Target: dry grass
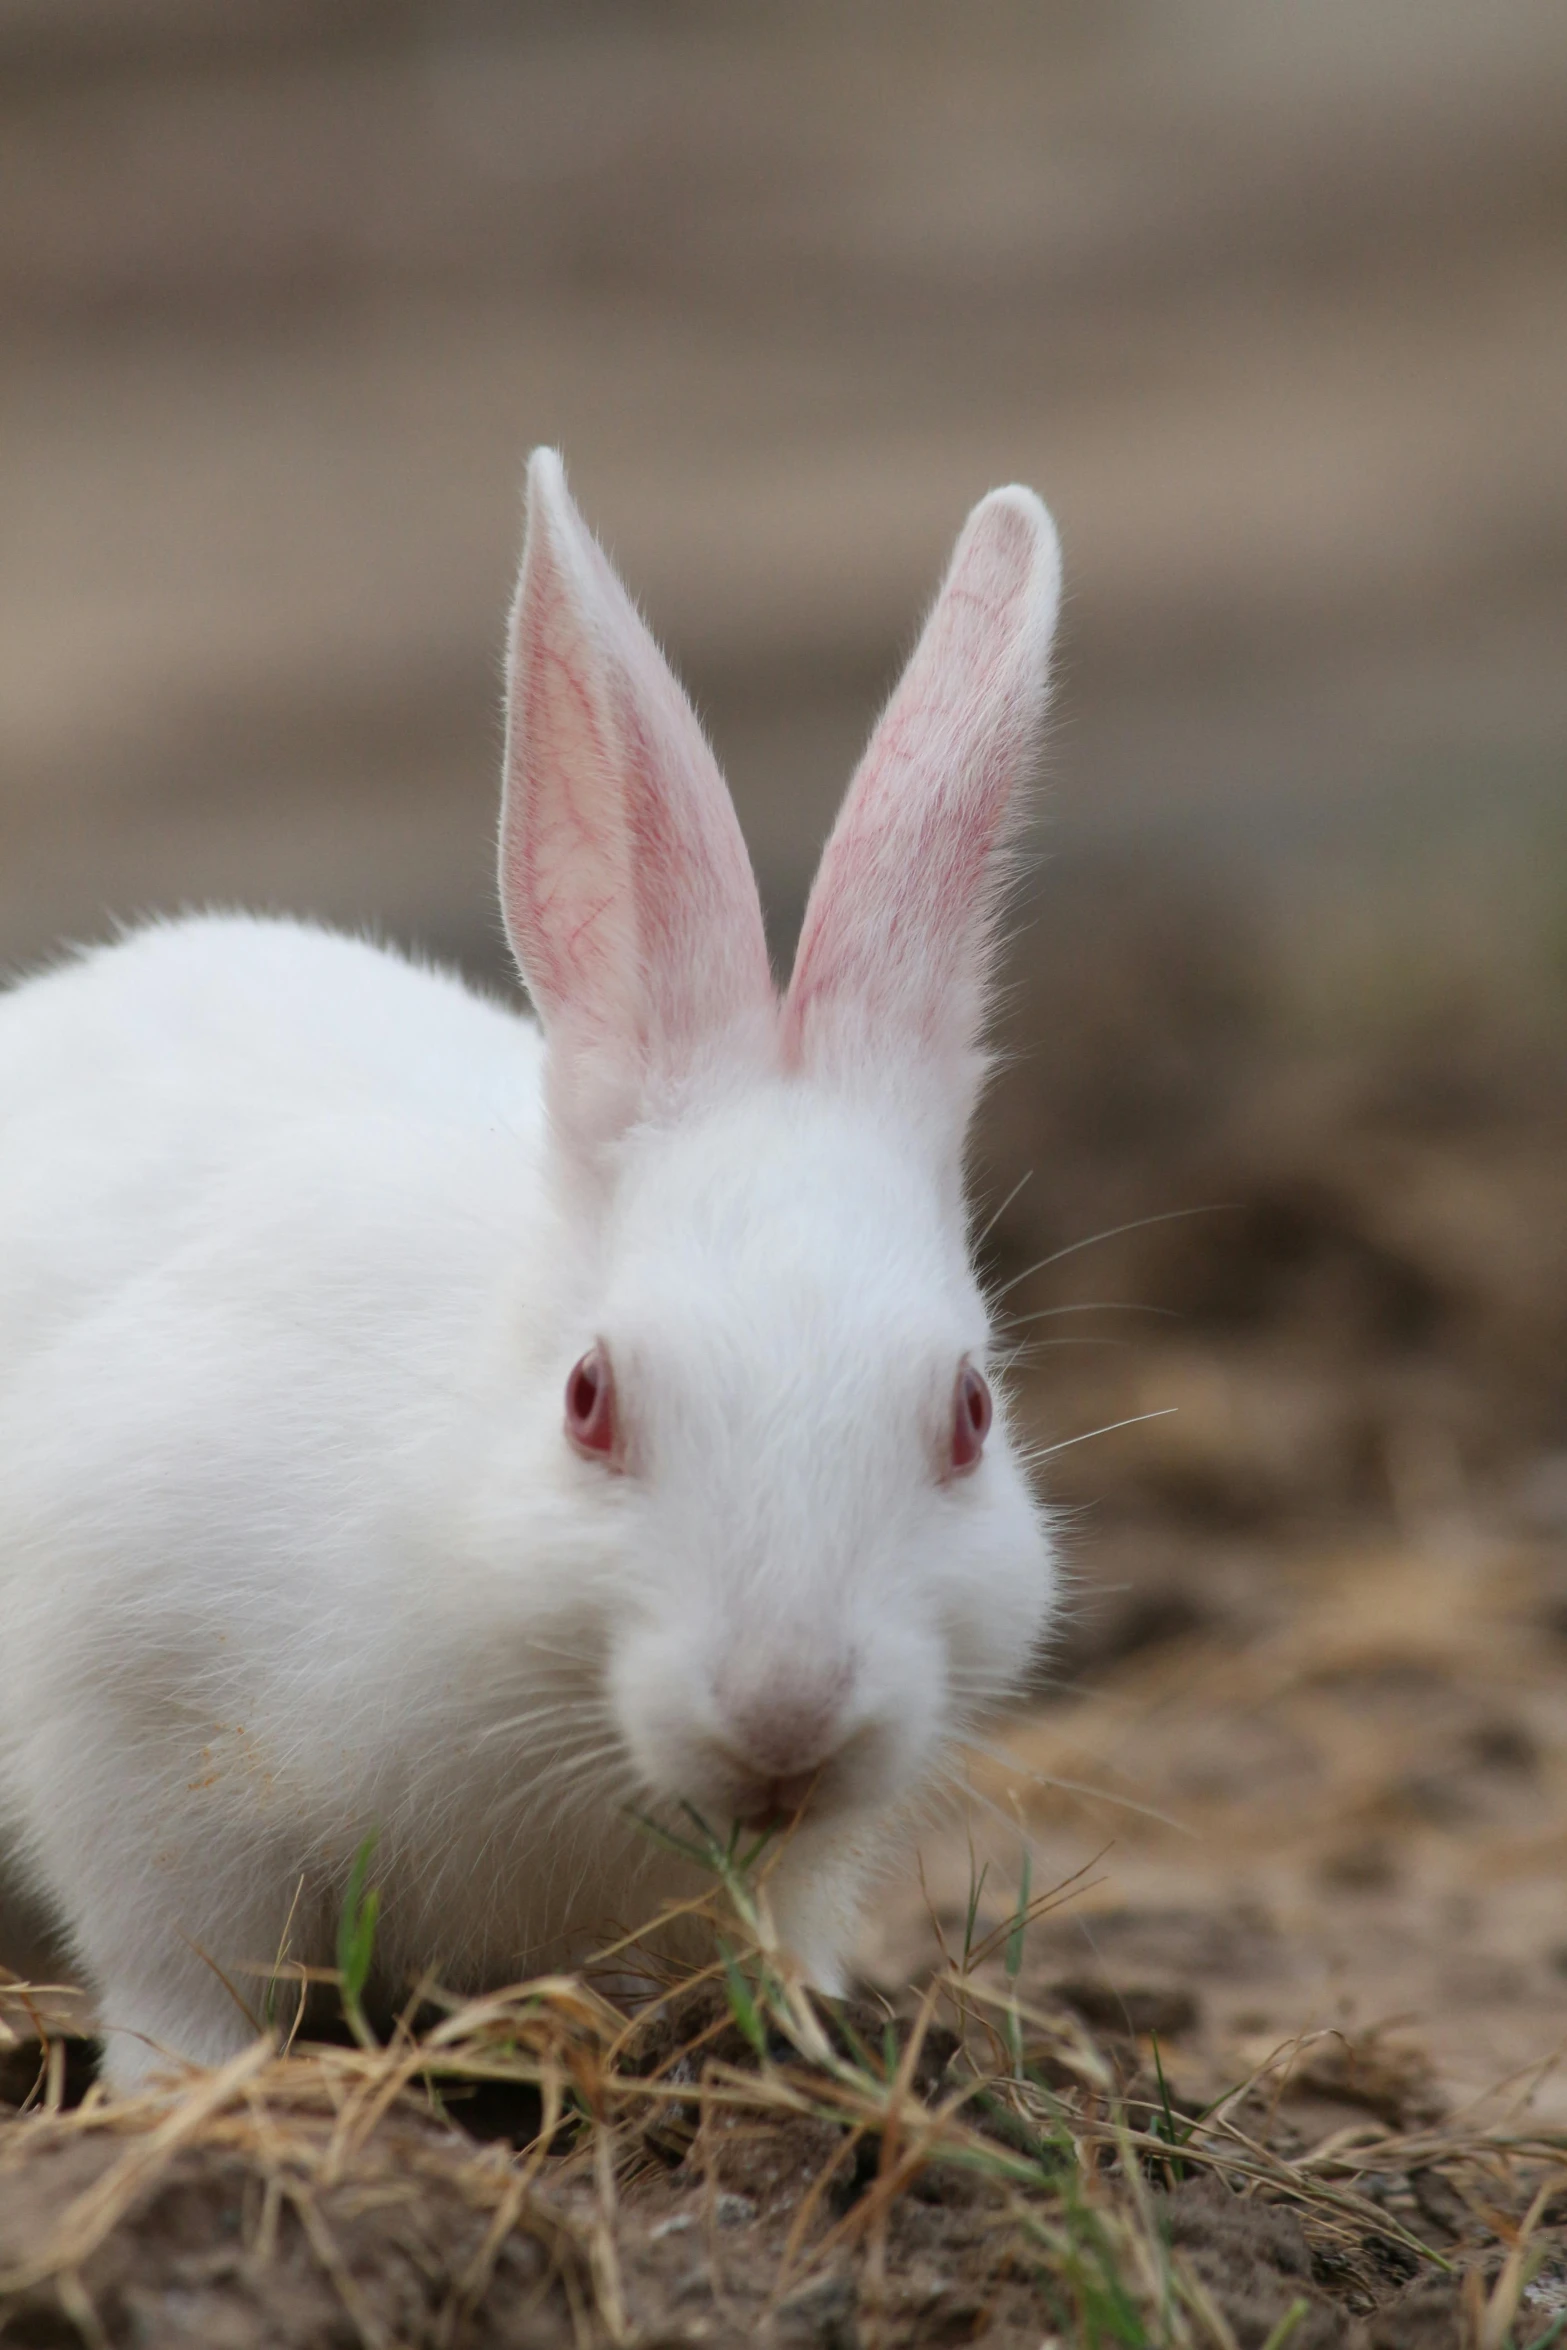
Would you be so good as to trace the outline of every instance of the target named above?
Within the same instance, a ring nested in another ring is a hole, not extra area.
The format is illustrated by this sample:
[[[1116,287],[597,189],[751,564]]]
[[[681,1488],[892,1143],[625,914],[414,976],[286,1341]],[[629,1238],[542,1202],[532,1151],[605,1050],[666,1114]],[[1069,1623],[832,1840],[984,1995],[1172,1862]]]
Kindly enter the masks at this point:
[[[584,1977],[550,1977],[400,2025],[386,2044],[279,2047],[262,2038],[226,2066],[129,2101],[62,2104],[62,2057],[46,2058],[31,2106],[0,2133],[0,2334],[17,2341],[145,2339],[149,2293],[220,2285],[261,2341],[292,2322],[269,2302],[269,2274],[313,2281],[316,2331],[269,2337],[352,2341],[375,2350],[406,2341],[619,2344],[733,2339],[875,2343],[954,2339],[1171,2346],[1334,2341],[1466,2341],[1481,2350],[1556,2340],[1566,2326],[1537,2277],[1567,2197],[1567,2133],[1432,2119],[1395,2051],[1325,2032],[1287,2042],[1205,2109],[1187,2110],[1170,2093],[1157,2041],[1106,2046],[1065,2008],[1020,1996],[1030,1932],[1073,1888],[1028,1894],[986,1935],[975,1885],[962,1940],[902,2013],[822,2002],[803,1988],[773,1945],[766,1868],[708,1842],[713,1962],[629,2015]],[[1357,2070],[1360,2119],[1290,2153],[1274,2126],[1292,2077]],[[436,2215],[413,2316],[387,2292],[387,2245],[413,2243]],[[1400,2284],[1427,2328],[1357,2335],[1355,2311]],[[933,2230],[963,2289],[934,2295],[919,2270]],[[1276,2258],[1281,2212],[1296,2214],[1310,2258]],[[3,1994],[18,2023],[43,2011],[24,1985]],[[179,2196],[209,2212],[205,2239],[178,2215]],[[1256,2222],[1251,2277],[1235,2220]],[[477,2099],[490,2139],[462,2125]]]

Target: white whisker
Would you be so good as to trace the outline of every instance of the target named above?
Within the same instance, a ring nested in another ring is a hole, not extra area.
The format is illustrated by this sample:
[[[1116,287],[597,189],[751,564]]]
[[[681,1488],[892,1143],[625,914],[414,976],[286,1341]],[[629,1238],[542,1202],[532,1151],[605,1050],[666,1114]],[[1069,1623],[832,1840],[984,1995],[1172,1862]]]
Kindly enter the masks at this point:
[[[613,1717],[606,1700],[574,1700],[529,1709],[499,1721],[487,1724],[477,1735],[474,1742],[478,1744],[499,1737],[547,1730],[556,1722],[593,1729],[609,1726]]]
[[[1106,1229],[1065,1246],[1040,1259],[1013,1277],[997,1291],[991,1301],[993,1306],[1034,1275],[1074,1254],[1119,1236],[1166,1222],[1209,1214],[1234,1211],[1235,1203],[1211,1203],[1204,1206],[1168,1211],[1140,1218]]]
[[[1184,1318],[1173,1309],[1132,1301],[1100,1301],[1059,1305],[1022,1315],[1012,1315],[1005,1317],[1010,1327],[1021,1328],[1045,1319],[1082,1314],[1107,1313],[1139,1313],[1174,1319]]]
[[[992,1213],[984,1225],[974,1236],[971,1245],[977,1250],[994,1229],[1002,1217],[1027,1185],[1033,1179],[1034,1169],[1030,1168],[1022,1176]]]
[[[1121,1429],[1174,1414],[1179,1407],[1171,1406],[1126,1417],[1044,1447],[1034,1449],[1027,1457],[1031,1464],[1082,1443]]]

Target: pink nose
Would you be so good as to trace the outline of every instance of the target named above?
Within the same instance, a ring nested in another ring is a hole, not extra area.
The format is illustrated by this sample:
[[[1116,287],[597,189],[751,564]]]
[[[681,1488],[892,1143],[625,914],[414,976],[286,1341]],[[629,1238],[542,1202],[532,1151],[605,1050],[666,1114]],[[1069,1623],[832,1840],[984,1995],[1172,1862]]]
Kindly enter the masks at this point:
[[[716,1745],[730,1779],[731,1815],[747,1824],[773,1824],[791,1819],[818,1796],[832,1779],[834,1759],[844,1742],[847,1674],[829,1692],[772,1690],[748,1694],[745,1700],[725,1706]]]
[[[781,1777],[809,1771],[829,1753],[836,1742],[839,1714],[836,1703],[816,1698],[793,1701],[783,1697],[755,1701],[731,1713],[725,1723],[726,1742],[756,1770]]]

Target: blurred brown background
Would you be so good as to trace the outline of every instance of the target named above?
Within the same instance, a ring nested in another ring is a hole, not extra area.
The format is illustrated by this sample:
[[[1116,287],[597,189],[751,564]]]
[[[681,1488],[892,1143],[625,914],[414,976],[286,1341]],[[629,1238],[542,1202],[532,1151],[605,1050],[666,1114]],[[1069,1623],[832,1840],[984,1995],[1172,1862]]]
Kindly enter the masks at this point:
[[[416,0],[5,0],[0,9],[0,292],[7,350],[0,642],[4,952],[25,957],[136,905],[229,894],[369,918],[485,960],[499,622],[515,554],[522,453],[552,439],[720,737],[774,903],[787,923],[856,746],[966,505],[998,477],[1036,482],[1063,524],[1072,596],[1046,814],[1057,859],[1103,850],[1290,863],[1339,835],[1357,868],[1376,850],[1405,882],[1445,835],[1487,865],[1558,823],[1567,719],[1567,23],[1552,0],[1476,9],[1453,0],[1144,0],[786,5],[419,5]]]
[[[1070,1678],[1274,1637],[1358,1543],[1394,1543],[1420,1618],[1464,1539],[1526,1557],[1523,1645],[1553,1670],[1448,1820],[1503,1751],[1521,1754],[1547,1844],[1567,1810],[1567,1225],[1567,14],[1555,0],[639,0],[440,6],[433,0],[0,0],[0,313],[4,339],[0,634],[0,960],[15,966],[137,911],[217,898],[369,923],[501,976],[491,885],[501,623],[517,547],[523,454],[547,439],[695,694],[730,772],[782,952],[850,765],[969,503],[1000,479],[1032,481],[1061,521],[1070,583],[1055,722],[980,1178],[1000,1217],[986,1245],[1007,1276],[1110,1225],[1168,1215],[1020,1280],[1008,1302],[1032,1319],[1027,1408],[1052,1440],[1145,1412],[1167,1414],[1051,1462],[1084,1595],[1055,1664]],[[1312,1831],[1310,1866],[1374,1890],[1420,1805],[1346,1826],[1337,1794]],[[1488,1685],[1451,1732],[1477,1738],[1501,1701]]]

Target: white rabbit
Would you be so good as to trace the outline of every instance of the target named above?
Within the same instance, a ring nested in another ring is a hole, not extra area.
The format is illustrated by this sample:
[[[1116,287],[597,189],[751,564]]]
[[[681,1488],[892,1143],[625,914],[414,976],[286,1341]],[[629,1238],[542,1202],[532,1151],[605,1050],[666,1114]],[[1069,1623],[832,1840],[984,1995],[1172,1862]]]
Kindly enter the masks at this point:
[[[382,1901],[377,1958],[389,1988],[426,1969],[471,1988],[565,1961],[689,1881],[630,1811],[688,1804],[717,1826],[800,1814],[771,1884],[779,1933],[817,1984],[841,1986],[866,1878],[976,1712],[1015,1684],[1052,1606],[1049,1537],[987,1383],[988,1313],[968,1261],[961,1154],[978,1082],[989,946],[1008,819],[1037,737],[1059,584],[1055,533],[1037,498],[1014,486],[979,504],[823,855],[787,996],[775,996],[752,872],[728,795],[690,707],[543,450],[530,465],[528,530],[512,626],[500,886],[507,929],[542,1026],[373,945],[285,922],[214,916],[153,925],[0,995],[0,1803],[10,1836],[65,1927],[100,2005],[110,2086],[124,2092],[172,2056],[213,2063],[247,2043],[257,1963],[279,1951],[327,1964],[351,1858],[373,1830]]]

